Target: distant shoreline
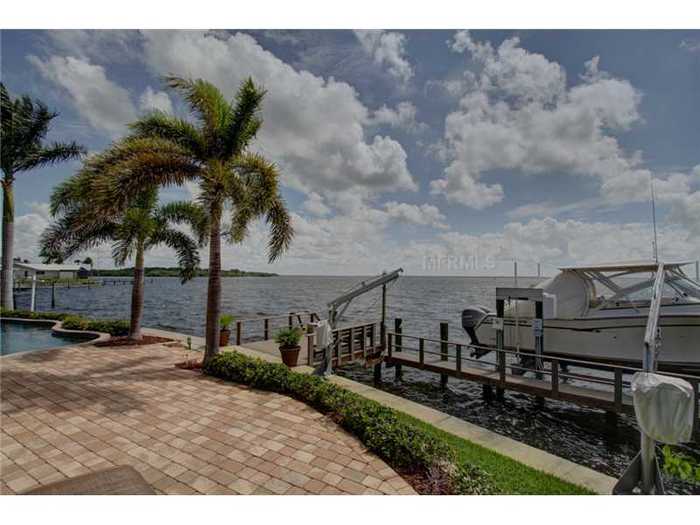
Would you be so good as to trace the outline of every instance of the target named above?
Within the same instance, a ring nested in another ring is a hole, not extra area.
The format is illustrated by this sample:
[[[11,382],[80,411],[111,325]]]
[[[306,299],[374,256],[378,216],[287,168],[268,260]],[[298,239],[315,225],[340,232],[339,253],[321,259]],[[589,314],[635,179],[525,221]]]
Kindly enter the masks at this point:
[[[128,268],[104,269],[93,269],[91,273],[92,277],[133,277],[133,267]],[[180,277],[180,269],[176,267],[145,267],[145,277]],[[246,271],[237,269],[221,270],[221,277],[269,277],[278,276],[278,274],[266,272]],[[198,269],[195,273],[195,277],[208,277],[208,269]]]

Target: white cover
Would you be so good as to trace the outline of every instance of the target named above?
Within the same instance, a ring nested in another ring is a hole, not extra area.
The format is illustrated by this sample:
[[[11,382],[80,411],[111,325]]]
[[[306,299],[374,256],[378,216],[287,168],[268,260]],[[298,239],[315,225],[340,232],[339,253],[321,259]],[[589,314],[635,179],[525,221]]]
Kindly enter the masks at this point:
[[[564,271],[541,285],[543,291],[556,297],[556,314],[558,318],[567,319],[584,317],[588,309],[591,296],[591,290],[587,284],[586,280],[576,273],[571,271]]]
[[[331,342],[331,328],[328,320],[321,320],[315,324],[315,335],[317,348],[326,348]]]
[[[663,443],[676,444],[690,441],[693,427],[693,386],[683,379],[653,373],[639,372],[633,375],[631,386],[636,417],[642,431],[653,439]]]

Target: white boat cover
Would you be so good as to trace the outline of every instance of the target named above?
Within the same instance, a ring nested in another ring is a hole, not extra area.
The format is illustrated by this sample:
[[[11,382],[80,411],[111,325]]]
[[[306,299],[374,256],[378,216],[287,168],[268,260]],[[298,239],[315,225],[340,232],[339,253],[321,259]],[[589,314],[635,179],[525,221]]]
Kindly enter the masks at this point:
[[[691,441],[693,424],[693,385],[682,379],[653,373],[639,372],[633,375],[631,386],[636,417],[642,431],[656,441],[669,444],[677,444]]]
[[[591,284],[575,272],[569,271],[565,271],[546,281],[541,286],[543,291],[556,297],[556,314],[557,318],[566,319],[584,317],[594,296],[594,290]]]

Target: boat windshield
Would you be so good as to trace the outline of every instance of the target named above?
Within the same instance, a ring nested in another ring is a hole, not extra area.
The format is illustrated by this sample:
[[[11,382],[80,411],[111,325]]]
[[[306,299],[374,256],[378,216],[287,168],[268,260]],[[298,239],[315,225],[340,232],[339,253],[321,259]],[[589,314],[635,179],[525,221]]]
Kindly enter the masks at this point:
[[[610,272],[587,270],[584,275],[595,282],[596,298],[591,306],[599,308],[612,307],[618,307],[624,305],[636,306],[649,304],[651,298],[655,275],[655,272],[632,272],[628,271]],[[665,270],[665,277],[662,304],[690,304],[700,303],[700,285],[692,280],[677,267],[673,267]]]

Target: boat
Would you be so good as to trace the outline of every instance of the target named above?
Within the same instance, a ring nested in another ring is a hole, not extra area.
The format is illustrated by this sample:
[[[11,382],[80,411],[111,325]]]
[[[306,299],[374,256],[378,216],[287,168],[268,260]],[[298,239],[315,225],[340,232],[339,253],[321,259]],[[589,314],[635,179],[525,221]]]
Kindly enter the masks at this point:
[[[661,347],[657,362],[659,370],[687,374],[700,375],[700,284],[692,279],[683,271],[683,267],[695,262],[659,263],[655,261],[634,262],[562,267],[557,275],[533,286],[542,290],[543,304],[543,356],[561,359],[567,358],[599,363],[638,367],[642,366],[643,344],[656,273],[661,267],[664,274],[664,283],[659,320]],[[532,355],[535,345],[535,337],[533,331],[534,303],[521,300],[511,300],[505,305],[503,323],[505,349]],[[473,356],[482,357],[496,347],[496,331],[493,324],[497,314],[482,306],[473,306],[462,311],[462,323],[471,340]]]

